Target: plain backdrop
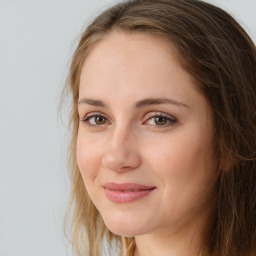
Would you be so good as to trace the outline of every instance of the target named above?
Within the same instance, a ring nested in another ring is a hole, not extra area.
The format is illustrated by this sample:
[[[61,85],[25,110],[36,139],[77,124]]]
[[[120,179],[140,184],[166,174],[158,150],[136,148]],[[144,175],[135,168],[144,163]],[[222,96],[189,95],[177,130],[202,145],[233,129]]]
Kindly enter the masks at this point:
[[[63,234],[62,225],[69,186],[66,172],[65,145],[67,136],[66,131],[67,114],[64,110],[62,121],[58,116],[58,107],[61,91],[65,82],[70,59],[82,30],[95,15],[115,1],[103,0],[0,0],[0,256],[61,256],[70,255],[69,244]],[[216,0],[211,2],[221,6],[233,14],[250,34],[254,41],[256,41],[256,21],[255,16],[256,0]]]

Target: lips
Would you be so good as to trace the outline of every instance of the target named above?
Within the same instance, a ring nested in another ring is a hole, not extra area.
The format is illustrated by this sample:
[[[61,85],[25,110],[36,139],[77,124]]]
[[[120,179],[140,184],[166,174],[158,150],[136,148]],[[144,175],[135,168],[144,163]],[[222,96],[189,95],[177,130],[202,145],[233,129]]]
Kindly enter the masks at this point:
[[[111,201],[117,203],[129,203],[140,199],[144,197],[149,195],[156,187],[152,186],[147,186],[139,184],[129,183],[118,184],[116,183],[110,182],[112,183],[107,183],[104,185],[104,189],[106,197]]]

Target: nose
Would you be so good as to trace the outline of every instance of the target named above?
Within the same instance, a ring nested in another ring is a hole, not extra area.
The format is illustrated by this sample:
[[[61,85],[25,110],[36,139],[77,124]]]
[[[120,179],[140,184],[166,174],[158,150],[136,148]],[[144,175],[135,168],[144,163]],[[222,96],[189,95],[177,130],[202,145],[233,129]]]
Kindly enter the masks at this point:
[[[112,170],[116,172],[124,172],[128,171],[133,170],[139,167],[141,163],[141,160],[136,141],[136,138],[128,131],[124,129],[120,129],[113,132],[109,137],[107,143],[106,150],[103,156],[102,161],[102,165],[106,168]]]

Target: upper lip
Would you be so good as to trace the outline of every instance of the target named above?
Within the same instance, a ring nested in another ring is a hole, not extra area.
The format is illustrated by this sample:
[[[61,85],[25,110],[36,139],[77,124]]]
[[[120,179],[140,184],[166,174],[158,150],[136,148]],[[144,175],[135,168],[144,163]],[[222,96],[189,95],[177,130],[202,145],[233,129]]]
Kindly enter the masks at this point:
[[[156,188],[154,186],[150,186],[144,185],[133,183],[124,183],[120,184],[112,182],[108,182],[110,183],[106,183],[103,187],[107,189],[114,190],[124,191],[129,190],[137,190],[135,191],[142,190],[147,190]]]

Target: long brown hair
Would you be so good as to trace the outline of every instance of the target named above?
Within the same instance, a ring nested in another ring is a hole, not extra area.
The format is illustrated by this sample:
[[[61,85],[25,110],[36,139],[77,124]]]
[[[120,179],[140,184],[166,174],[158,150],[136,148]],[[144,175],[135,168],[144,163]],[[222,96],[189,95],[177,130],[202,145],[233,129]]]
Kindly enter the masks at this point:
[[[193,76],[198,85],[198,89],[207,99],[212,109],[215,129],[214,137],[219,175],[214,188],[212,218],[208,221],[207,231],[202,247],[203,254],[209,256],[249,256],[256,255],[256,110],[256,56],[255,45],[240,25],[226,12],[210,4],[197,0],[128,0],[114,6],[105,11],[90,24],[82,35],[72,60],[66,91],[72,94],[72,103],[70,115],[70,124],[72,129],[69,150],[69,162],[71,185],[71,193],[68,213],[72,217],[71,238],[76,254],[81,255],[99,256],[104,236],[110,244],[114,242],[121,246],[121,255],[132,255],[135,247],[134,239],[116,236],[106,228],[99,213],[88,196],[76,162],[76,142],[79,122],[77,110],[77,103],[79,95],[79,79],[82,65],[91,49],[101,40],[114,30],[120,30],[127,33],[146,33],[168,41],[177,51],[179,60],[185,70]]]

